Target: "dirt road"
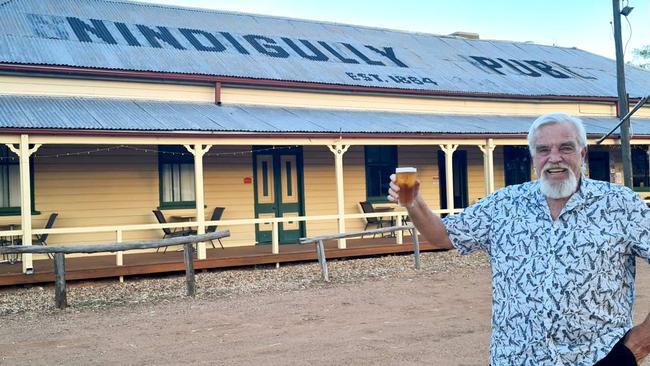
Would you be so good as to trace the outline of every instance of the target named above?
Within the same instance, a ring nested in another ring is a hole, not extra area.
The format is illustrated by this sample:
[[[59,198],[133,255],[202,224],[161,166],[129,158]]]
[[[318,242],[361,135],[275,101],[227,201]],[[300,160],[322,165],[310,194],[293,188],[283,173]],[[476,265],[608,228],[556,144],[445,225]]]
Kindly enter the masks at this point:
[[[339,284],[282,292],[264,292],[204,300],[181,299],[153,305],[122,306],[94,311],[65,311],[53,315],[9,316],[0,318],[0,364],[13,365],[261,365],[485,365],[487,360],[490,326],[490,284],[489,267],[458,273],[425,273],[398,275],[360,282]],[[650,311],[650,267],[644,264],[638,269],[637,322]]]

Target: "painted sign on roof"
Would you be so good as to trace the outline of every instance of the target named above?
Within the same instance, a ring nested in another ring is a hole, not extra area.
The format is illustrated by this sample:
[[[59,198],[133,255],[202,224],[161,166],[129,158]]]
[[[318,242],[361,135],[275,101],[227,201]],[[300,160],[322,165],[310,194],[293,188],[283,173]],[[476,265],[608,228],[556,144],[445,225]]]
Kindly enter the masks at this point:
[[[488,93],[524,95],[616,96],[615,66],[613,61],[581,50],[512,42],[475,40],[294,19],[101,0],[61,0],[56,2],[35,0],[13,0],[0,5],[0,62],[194,74],[347,85],[410,89],[460,93]],[[628,87],[631,96],[644,96],[650,88],[650,73],[630,68]]]

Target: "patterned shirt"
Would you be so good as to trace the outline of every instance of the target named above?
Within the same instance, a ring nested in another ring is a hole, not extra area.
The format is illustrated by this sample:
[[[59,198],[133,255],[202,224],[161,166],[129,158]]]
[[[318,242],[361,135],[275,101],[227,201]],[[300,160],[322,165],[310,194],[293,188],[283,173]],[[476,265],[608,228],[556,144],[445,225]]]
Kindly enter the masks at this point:
[[[636,256],[644,258],[650,263],[650,210],[637,194],[625,187],[589,179],[583,176],[579,190],[571,197],[556,220],[552,219],[548,205],[537,181],[506,187],[472,205],[459,214],[444,219],[451,241],[462,255],[484,249],[488,253],[492,270],[493,299],[490,362],[492,366],[509,365],[592,365],[604,357],[632,325]]]

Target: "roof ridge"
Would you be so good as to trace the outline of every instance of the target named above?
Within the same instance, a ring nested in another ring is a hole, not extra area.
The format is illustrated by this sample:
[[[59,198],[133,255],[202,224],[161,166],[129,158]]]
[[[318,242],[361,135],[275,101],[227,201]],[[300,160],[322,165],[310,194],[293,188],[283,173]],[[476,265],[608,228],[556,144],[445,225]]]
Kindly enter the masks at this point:
[[[153,3],[144,2],[136,0],[93,0],[95,1],[116,3],[128,5],[134,5],[146,7],[161,8],[207,13],[261,17],[265,18],[285,20],[301,22],[358,28],[381,31],[387,31],[405,34],[426,36],[477,42],[498,42],[552,47],[559,48],[578,49],[575,47],[566,47],[542,44],[529,41],[519,41],[496,39],[469,39],[456,36],[419,31],[413,31],[409,30],[375,26],[357,24],[315,19],[291,17],[287,16],[266,14],[228,10],[194,7],[189,7],[177,5]]]

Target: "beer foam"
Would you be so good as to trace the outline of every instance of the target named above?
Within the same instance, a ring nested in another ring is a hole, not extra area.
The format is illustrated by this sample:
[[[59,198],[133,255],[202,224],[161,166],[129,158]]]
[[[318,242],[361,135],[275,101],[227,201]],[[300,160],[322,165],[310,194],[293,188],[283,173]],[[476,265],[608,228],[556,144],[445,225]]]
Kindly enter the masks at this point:
[[[397,169],[396,167],[395,173],[416,173],[417,171],[418,170],[414,167],[398,167]]]

